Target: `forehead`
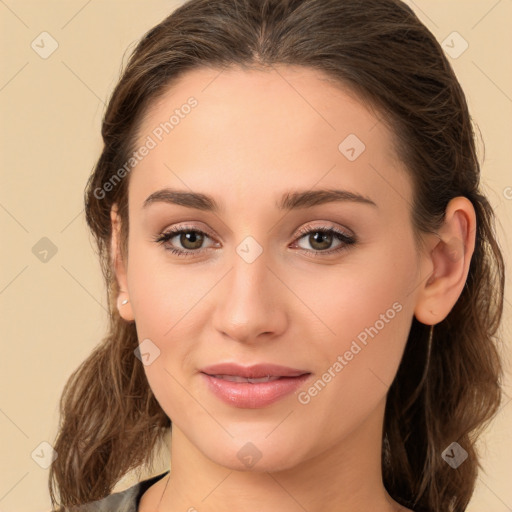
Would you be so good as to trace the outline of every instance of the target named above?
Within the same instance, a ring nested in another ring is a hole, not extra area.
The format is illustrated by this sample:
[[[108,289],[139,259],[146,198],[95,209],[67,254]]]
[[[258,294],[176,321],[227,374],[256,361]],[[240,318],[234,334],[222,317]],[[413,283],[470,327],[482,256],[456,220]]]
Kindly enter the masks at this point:
[[[245,129],[250,129],[260,139],[276,140],[276,131],[284,125],[288,129],[281,136],[290,135],[290,146],[299,145],[293,142],[297,136],[303,135],[319,139],[325,132],[340,138],[345,130],[350,129],[362,136],[367,131],[372,131],[379,120],[352,90],[341,85],[320,71],[305,67],[281,65],[261,70],[235,68],[218,69],[202,68],[186,72],[149,106],[139,128],[139,138],[154,131],[160,123],[169,121],[175,111],[179,118],[172,121],[172,137],[177,140],[180,132],[187,132],[186,123],[180,123],[190,112],[195,133],[199,136],[214,128],[216,132],[235,128],[241,138],[247,134]],[[375,135],[392,137],[382,123]],[[193,99],[197,105],[190,110],[185,105]],[[202,133],[196,131],[202,126]],[[178,131],[177,123],[182,125]]]
[[[368,195],[374,194],[392,200],[410,195],[410,185],[394,150],[391,132],[373,111],[350,90],[337,84],[318,71],[303,67],[277,66],[268,70],[224,69],[203,68],[187,72],[158,99],[151,104],[140,125],[136,148],[151,144],[151,148],[134,168],[130,181],[130,195],[140,205],[147,195],[160,186],[178,186],[212,194],[217,191],[224,196],[230,192],[249,198],[261,194],[261,198],[268,197],[270,190],[280,191],[285,185],[301,188],[340,186]]]

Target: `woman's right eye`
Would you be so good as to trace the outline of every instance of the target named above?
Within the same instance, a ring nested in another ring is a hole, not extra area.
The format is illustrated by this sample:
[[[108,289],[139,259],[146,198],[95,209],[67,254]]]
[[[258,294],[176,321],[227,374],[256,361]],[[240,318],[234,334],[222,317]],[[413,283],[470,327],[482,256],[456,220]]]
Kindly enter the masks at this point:
[[[173,228],[162,233],[156,237],[154,241],[163,245],[165,249],[176,255],[184,257],[199,253],[207,249],[200,247],[205,238],[210,238],[206,233],[200,230],[184,227],[180,227],[178,228]],[[179,243],[185,248],[183,249],[176,248],[173,244],[170,243],[173,238],[178,238]],[[192,244],[193,247],[187,248],[185,244]]]

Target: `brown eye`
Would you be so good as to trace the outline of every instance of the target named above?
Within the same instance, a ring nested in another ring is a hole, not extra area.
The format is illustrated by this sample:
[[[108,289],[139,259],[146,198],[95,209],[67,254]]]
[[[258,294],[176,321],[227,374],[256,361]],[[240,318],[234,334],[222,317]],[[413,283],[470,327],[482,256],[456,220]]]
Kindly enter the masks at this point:
[[[305,239],[312,249],[306,248],[299,245],[300,248],[305,250],[315,256],[330,255],[346,249],[347,247],[356,243],[356,239],[353,235],[349,235],[338,229],[333,227],[323,227],[309,228],[304,228],[300,230],[301,237],[298,240]],[[332,243],[336,239],[340,242],[335,248],[331,249]]]
[[[204,238],[203,234],[197,231],[184,231],[178,235],[180,244],[187,250],[195,250],[200,249],[203,242]]]
[[[206,249],[202,247],[203,243],[206,238],[210,238],[207,234],[200,230],[191,227],[181,226],[179,227],[170,229],[154,238],[154,241],[164,246],[165,249],[178,256],[190,256],[201,252]]]
[[[316,231],[308,235],[308,243],[316,250],[320,250],[320,251],[329,249],[333,241],[334,236],[329,233],[321,231]]]

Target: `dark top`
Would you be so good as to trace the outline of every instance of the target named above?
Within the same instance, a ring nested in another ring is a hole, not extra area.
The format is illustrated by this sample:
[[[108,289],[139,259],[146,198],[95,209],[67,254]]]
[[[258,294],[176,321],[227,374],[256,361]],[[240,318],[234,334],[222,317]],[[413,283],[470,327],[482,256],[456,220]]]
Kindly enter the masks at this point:
[[[112,494],[102,499],[84,504],[78,507],[73,507],[71,512],[138,512],[139,503],[145,491],[155,483],[170,473],[169,470],[164,473],[142,481],[123,491]]]
[[[73,512],[137,512],[141,498],[146,490],[169,473],[168,471],[154,477],[144,480],[125,490],[120,492],[114,493],[102,499],[85,504],[78,507],[72,507]]]

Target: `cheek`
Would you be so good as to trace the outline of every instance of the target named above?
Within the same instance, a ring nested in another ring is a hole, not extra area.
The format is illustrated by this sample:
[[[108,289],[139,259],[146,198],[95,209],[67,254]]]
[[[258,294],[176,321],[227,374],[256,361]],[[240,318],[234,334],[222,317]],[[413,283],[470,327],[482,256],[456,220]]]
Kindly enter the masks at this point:
[[[184,368],[188,369],[191,356],[197,348],[198,319],[194,307],[206,291],[197,288],[187,272],[180,271],[178,266],[162,265],[161,260],[158,264],[148,265],[148,260],[134,256],[130,287],[133,291],[134,301],[133,307],[136,320],[136,327],[139,343],[146,343],[150,339],[149,351],[154,351],[157,355],[151,363],[144,366],[146,377],[156,399],[166,414],[179,426],[187,424],[194,420],[190,404],[191,398],[184,377]]]
[[[201,418],[201,425],[208,425],[209,418],[193,398],[195,393],[188,389],[186,381],[180,373],[179,367],[175,368],[169,366],[166,356],[162,351],[162,355],[158,358],[150,365],[144,367],[144,369],[148,383],[158,403],[167,416],[179,428],[186,432]],[[179,359],[177,355],[173,355],[174,360]],[[216,425],[210,425],[213,429]]]
[[[147,243],[133,244],[130,250],[128,273],[128,283],[130,290],[131,301],[138,329],[147,337],[150,333],[158,339],[163,339],[173,335],[174,327],[182,318],[186,321],[186,316],[198,299],[200,282],[190,279],[191,275],[190,267],[182,266],[172,263],[163,247],[147,247]]]
[[[301,297],[307,298],[307,305],[313,313],[315,325],[321,320],[321,328],[326,340],[333,340],[327,344],[336,350],[340,350],[360,335],[361,342],[369,336],[368,330],[374,333],[377,328],[379,338],[386,339],[388,343],[400,342],[403,336],[396,340],[392,333],[396,329],[402,333],[406,332],[411,320],[414,296],[413,292],[416,270],[414,253],[412,247],[395,247],[382,245],[370,251],[355,253],[339,265],[324,268],[315,274],[314,279],[310,277],[295,280],[295,292]]]
[[[379,257],[372,255],[349,266],[340,266],[315,280],[315,292],[308,295],[308,306],[322,319],[321,329],[322,335],[315,338],[317,354],[322,354],[322,363],[317,369],[317,380],[312,389],[306,389],[303,402],[313,401],[337,423],[348,410],[355,416],[363,416],[384,397],[395,376],[408,336],[413,316],[414,304],[412,291],[414,287],[415,265],[414,252],[411,245],[407,252],[397,248],[379,248]],[[297,293],[307,293],[304,288]]]
[[[149,340],[149,348],[159,355],[151,365],[144,367],[151,386],[156,392],[169,389],[177,383],[172,376],[178,377],[183,365],[195,348],[198,321],[195,308],[199,300],[207,293],[207,285],[198,283],[190,279],[190,272],[176,265],[169,264],[162,255],[155,257],[155,250],[143,251],[135,247],[130,256],[128,278],[132,306],[136,321],[136,327],[139,343]]]

